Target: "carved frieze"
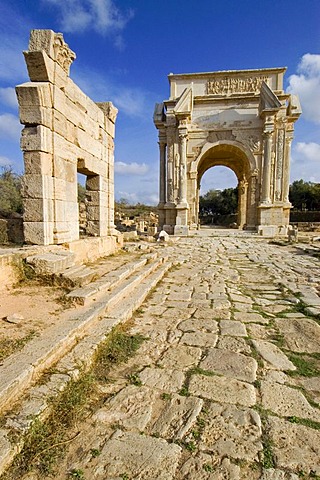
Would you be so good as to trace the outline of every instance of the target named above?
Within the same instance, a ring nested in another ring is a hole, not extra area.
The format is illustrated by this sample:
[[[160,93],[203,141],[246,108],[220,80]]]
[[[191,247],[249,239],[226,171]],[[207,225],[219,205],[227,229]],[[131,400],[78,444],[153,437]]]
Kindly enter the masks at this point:
[[[262,148],[261,135],[259,130],[235,130],[232,132],[236,140],[248,146],[253,153],[257,153],[261,152]]]
[[[226,95],[236,93],[258,93],[260,90],[262,82],[268,82],[268,76],[262,76],[256,75],[258,76],[245,77],[247,78],[239,77],[231,77],[227,76],[223,78],[216,78],[207,80],[206,92],[208,95],[213,94],[222,95]]]
[[[210,131],[207,138],[208,142],[214,143],[219,141],[230,140],[234,140],[235,138],[231,130],[224,130],[220,131]]]
[[[59,65],[63,68],[68,75],[69,73],[70,66],[76,57],[75,53],[69,48],[68,44],[64,41],[62,33],[56,33],[54,36],[54,43],[53,48],[54,46],[55,59]]]

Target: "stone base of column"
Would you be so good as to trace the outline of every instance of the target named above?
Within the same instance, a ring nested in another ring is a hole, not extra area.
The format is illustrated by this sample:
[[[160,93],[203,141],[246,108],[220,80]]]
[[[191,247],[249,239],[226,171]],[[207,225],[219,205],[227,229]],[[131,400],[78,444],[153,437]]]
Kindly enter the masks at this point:
[[[189,227],[186,225],[175,225],[174,228],[174,235],[177,236],[188,236],[189,232]]]

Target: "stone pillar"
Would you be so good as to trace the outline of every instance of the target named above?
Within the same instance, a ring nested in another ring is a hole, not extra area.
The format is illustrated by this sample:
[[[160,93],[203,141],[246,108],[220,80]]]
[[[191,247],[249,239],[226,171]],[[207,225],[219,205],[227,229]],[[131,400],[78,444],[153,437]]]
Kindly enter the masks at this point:
[[[271,170],[272,156],[272,140],[273,130],[268,130],[264,132],[264,151],[263,168],[262,191],[262,198],[261,200],[263,204],[271,204],[270,193]]]
[[[179,190],[176,220],[176,224],[174,230],[175,235],[188,235],[188,214],[187,191],[187,129],[183,124],[183,128],[179,128],[180,152],[180,173]]]
[[[160,207],[164,205],[166,201],[166,143],[162,136],[160,137],[159,135],[159,140],[158,145],[159,143],[160,163],[160,170],[159,175],[160,173],[159,184],[159,207]]]
[[[238,202],[238,227],[239,229],[243,229],[247,222],[247,205],[248,183],[245,176],[245,175],[244,175],[242,179],[239,183]]]
[[[187,160],[186,156],[187,134],[185,133],[179,133],[180,145],[180,175],[179,198],[179,205],[187,205]]]
[[[289,203],[289,194],[290,172],[290,164],[291,148],[291,144],[293,137],[293,133],[292,131],[288,131],[286,132],[285,141],[285,153],[284,157],[283,174],[283,201],[287,203]]]

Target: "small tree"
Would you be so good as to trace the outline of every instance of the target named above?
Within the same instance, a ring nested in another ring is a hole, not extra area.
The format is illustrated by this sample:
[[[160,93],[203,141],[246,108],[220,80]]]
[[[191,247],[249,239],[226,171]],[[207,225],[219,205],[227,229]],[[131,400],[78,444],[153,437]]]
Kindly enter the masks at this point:
[[[22,213],[22,209],[21,184],[22,177],[19,175],[13,172],[11,167],[2,167],[0,177],[0,212],[5,215],[12,213]]]

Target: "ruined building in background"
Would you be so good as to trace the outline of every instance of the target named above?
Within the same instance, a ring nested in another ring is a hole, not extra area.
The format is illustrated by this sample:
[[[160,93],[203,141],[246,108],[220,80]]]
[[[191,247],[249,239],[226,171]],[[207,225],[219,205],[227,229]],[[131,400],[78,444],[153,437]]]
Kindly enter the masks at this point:
[[[115,124],[117,109],[109,102],[96,104],[82,92],[80,88],[69,78],[70,66],[76,57],[64,41],[62,34],[47,30],[33,30],[30,37],[29,48],[24,54],[27,65],[30,81],[16,87],[21,121],[25,126],[22,132],[21,147],[24,153],[25,172],[23,193],[24,201],[24,236],[27,243],[46,245],[72,242],[79,239],[79,214],[77,184],[77,173],[85,174],[86,178],[86,196],[87,234],[97,237],[114,236],[114,146]]]
[[[201,176],[210,168],[219,165],[229,167],[236,174],[238,181],[238,228],[257,229],[260,233],[268,235],[285,234],[287,230],[291,205],[288,197],[289,189],[290,151],[295,121],[299,118],[301,111],[298,98],[283,91],[283,76],[286,68],[255,70],[229,71],[175,75],[169,74],[170,98],[155,107],[154,122],[159,132],[160,162],[160,191],[159,214],[160,227],[169,233],[187,234],[189,228],[198,226],[198,211]]]

